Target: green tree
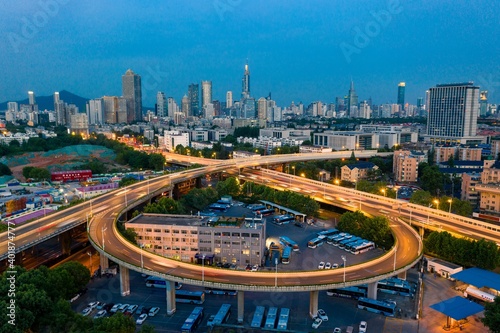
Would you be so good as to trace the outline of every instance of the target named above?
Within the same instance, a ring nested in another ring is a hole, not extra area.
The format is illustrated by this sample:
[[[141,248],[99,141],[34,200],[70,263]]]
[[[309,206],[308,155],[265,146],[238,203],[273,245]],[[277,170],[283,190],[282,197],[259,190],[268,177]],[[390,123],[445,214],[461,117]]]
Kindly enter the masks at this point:
[[[161,154],[154,153],[149,155],[149,166],[151,169],[159,171],[159,170],[163,170],[164,165],[166,161],[165,157]]]
[[[79,262],[70,261],[65,263],[64,263],[54,269],[54,272],[60,274],[61,278],[64,282],[64,291],[61,296],[65,299],[69,299],[75,295],[79,291],[87,285],[90,280],[90,270]]]
[[[217,184],[216,189],[219,195],[221,196],[225,195],[229,195],[233,197],[238,197],[240,193],[240,188],[239,181],[237,178],[233,177],[229,177],[224,181],[219,181]]]
[[[414,191],[410,199],[410,202],[413,203],[424,206],[429,206],[432,202],[433,198],[430,192],[421,190]]]
[[[138,180],[132,177],[127,177],[129,176],[122,178],[119,183],[119,187],[125,187],[133,184],[138,182]]]
[[[185,214],[185,209],[180,201],[176,201],[170,198],[166,197],[161,197],[157,202],[148,204],[145,206],[144,211],[146,213],[169,214]]]
[[[500,333],[500,296],[496,296],[493,303],[486,303],[484,307],[485,307],[484,312],[484,317],[480,319],[484,325],[488,327],[491,333]]]
[[[133,317],[124,316],[120,311],[114,315],[108,318],[102,318],[95,320],[94,325],[94,329],[93,327],[94,332],[119,333],[134,333],[136,329],[136,325],[134,321]]]
[[[420,182],[423,189],[430,192],[431,194],[439,196],[439,194],[443,192],[444,176],[439,170],[438,166],[434,165],[435,166],[430,166],[423,169],[422,173],[422,177],[420,178]]]
[[[12,175],[12,171],[10,169],[6,164],[0,163],[0,176],[4,176],[5,175],[9,176]]]

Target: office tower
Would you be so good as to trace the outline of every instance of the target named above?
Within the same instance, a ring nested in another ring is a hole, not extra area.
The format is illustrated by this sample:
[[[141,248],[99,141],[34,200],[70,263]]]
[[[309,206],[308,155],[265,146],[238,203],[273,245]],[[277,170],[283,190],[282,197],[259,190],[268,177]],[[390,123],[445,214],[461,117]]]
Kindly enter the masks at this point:
[[[400,111],[403,111],[405,106],[405,82],[400,82],[398,85],[398,91],[397,100],[397,104],[400,105]]]
[[[242,80],[242,93],[241,98],[242,100],[250,97],[250,73],[248,67],[248,63],[245,64],[245,69],[244,74]]]
[[[428,90],[426,90],[425,101],[425,109],[428,114],[430,103],[430,91]]]
[[[258,106],[258,112],[257,110],[258,115],[258,119],[266,119],[267,117],[267,102],[266,98],[262,97],[260,98],[259,98],[257,102]]]
[[[337,112],[340,112],[345,110],[345,102],[344,98],[340,97],[336,97],[336,108]]]
[[[35,97],[35,95],[33,91],[28,91],[28,94],[29,104],[32,105],[36,104]]]
[[[189,114],[186,114],[186,116],[199,116],[199,110],[200,112],[199,103],[199,85],[197,84],[190,84],[188,87],[188,92],[189,106],[190,104],[189,110]]]
[[[202,106],[204,109],[206,105],[210,103],[212,103],[212,82],[210,81],[203,81],[201,82],[202,88]]]
[[[86,110],[89,123],[89,124],[94,125],[100,125],[104,124],[104,113],[105,115],[104,101],[101,97],[96,99],[90,100],[88,101]]]
[[[58,102],[60,101],[60,97],[59,92],[54,92],[54,97],[53,95],[54,101],[54,105]]]
[[[241,118],[249,119],[253,119],[256,118],[256,106],[255,99],[251,97],[250,97],[243,100],[241,106]]]
[[[214,107],[214,116],[217,116],[221,114],[221,104],[219,100],[215,100],[213,101],[212,102],[212,103]]]
[[[127,100],[127,106],[126,115],[127,123],[130,123],[134,121],[142,121],[142,96],[141,81],[141,77],[129,69],[122,77],[122,93],[123,97]]]
[[[8,102],[7,106],[7,110],[11,112],[17,113],[19,110],[18,103],[16,102]]]
[[[128,107],[129,103],[127,98],[123,97],[111,96],[103,96],[104,110],[104,119],[106,123],[110,124],[123,123],[127,123],[127,119],[129,114],[128,111]]]
[[[189,99],[187,95],[184,95],[181,101],[181,110],[184,115],[185,118],[192,116],[191,111],[191,107]]]
[[[226,94],[226,108],[231,108],[233,105],[233,96],[232,91],[227,91]]]
[[[364,101],[360,103],[359,110],[359,114],[358,116],[359,118],[370,119],[372,111],[370,106],[367,101]]]
[[[209,103],[205,105],[203,109],[204,109],[204,115],[205,119],[207,119],[212,120],[215,115],[215,111],[213,103]]]
[[[161,118],[164,117],[165,117],[168,115],[167,102],[165,95],[163,92],[159,91],[160,92],[157,92],[155,110],[156,111],[156,115]]]
[[[351,83],[347,98],[346,108],[347,112],[347,117],[352,117],[356,115],[357,115],[358,97],[354,88],[354,84],[352,80]]]
[[[479,106],[480,108],[480,116],[483,117],[487,115],[488,111],[488,91],[481,91],[480,94]]]
[[[476,136],[479,93],[479,87],[474,86],[472,82],[467,83],[451,84],[439,84],[430,89],[429,106],[427,124],[427,135],[434,138],[459,138]]]
[[[173,118],[174,118],[176,112],[180,112],[179,108],[176,102],[173,98],[174,97],[168,97],[167,103],[168,117]]]

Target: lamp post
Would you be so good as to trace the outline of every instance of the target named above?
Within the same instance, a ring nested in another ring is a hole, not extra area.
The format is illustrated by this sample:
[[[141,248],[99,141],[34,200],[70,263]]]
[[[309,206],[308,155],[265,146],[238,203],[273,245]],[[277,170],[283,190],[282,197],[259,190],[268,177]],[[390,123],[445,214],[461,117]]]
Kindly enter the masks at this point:
[[[435,199],[437,200],[433,200],[433,203],[437,204],[436,205],[436,209],[439,210],[439,200]]]
[[[202,257],[202,284],[204,284],[204,268],[205,254],[203,254]]]
[[[452,199],[448,199],[447,201],[449,204],[449,213],[451,214],[452,203]]]
[[[143,273],[144,264],[143,263],[143,252],[144,244],[139,244],[140,250],[141,267],[141,273]]]
[[[104,227],[103,226],[101,230],[102,234],[102,242],[103,252],[105,251],[105,247],[104,232],[107,230],[107,226],[106,228]]]
[[[277,287],[277,280],[278,264],[278,259],[276,256],[275,261],[275,265],[276,269],[275,274],[275,287]]]
[[[384,197],[388,196],[386,194],[386,189],[381,189],[381,191],[384,195]]]
[[[344,266],[343,277],[343,281],[345,287],[346,273],[346,256],[342,255],[341,258],[343,261]]]
[[[89,255],[89,263],[90,271],[91,277],[93,272],[92,265],[92,252],[90,251],[86,253],[88,254],[86,255]]]

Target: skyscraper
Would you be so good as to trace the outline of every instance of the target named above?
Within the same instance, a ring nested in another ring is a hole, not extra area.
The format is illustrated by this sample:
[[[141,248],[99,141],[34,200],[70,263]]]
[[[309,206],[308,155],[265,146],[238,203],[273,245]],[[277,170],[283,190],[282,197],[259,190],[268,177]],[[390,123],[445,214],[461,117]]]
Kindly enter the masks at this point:
[[[190,103],[189,99],[187,95],[184,95],[181,101],[181,110],[184,115],[185,118],[188,117],[192,116],[190,108]]]
[[[241,94],[242,100],[250,97],[250,73],[248,67],[248,63],[245,64],[245,69],[244,74],[242,80],[242,96]]]
[[[199,116],[199,112],[200,108],[199,107],[199,85],[193,83],[188,86],[188,95],[187,95],[189,102],[190,107],[189,108],[189,114],[186,114],[186,117],[191,116]]]
[[[203,81],[201,82],[202,86],[202,108],[205,108],[207,104],[212,103],[212,82],[210,81]]]
[[[87,116],[89,123],[89,124],[94,125],[98,124],[102,125],[104,122],[104,117],[105,111],[104,102],[103,98],[96,98],[98,99],[89,100],[87,104]]]
[[[352,80],[351,79],[351,83],[347,98],[347,117],[351,117],[358,114],[357,113],[358,101],[358,96],[354,88],[354,84]]]
[[[451,84],[439,84],[429,90],[429,106],[427,124],[427,134],[433,141],[433,138],[454,140],[460,138],[476,136],[479,93],[479,87],[474,86],[472,82],[467,83]]]
[[[233,95],[232,91],[227,91],[226,94],[226,108],[231,108],[233,105]]]
[[[167,102],[165,94],[163,92],[159,91],[158,93],[157,91],[156,101],[156,105],[155,107],[156,111],[156,115],[161,118],[161,117],[165,117],[168,116]]]
[[[135,121],[142,121],[142,98],[141,77],[129,69],[122,77],[122,93],[123,97],[127,100],[127,114],[126,121],[129,123]]]
[[[33,91],[28,91],[28,94],[29,104],[32,105],[36,104],[35,97],[35,95]]]
[[[258,106],[258,110],[257,115],[258,113],[258,119],[266,119],[267,117],[267,99],[263,97],[260,97],[257,102]]]
[[[400,105],[400,110],[403,111],[405,106],[405,82],[400,82],[398,85],[398,91],[397,100],[397,104]]]
[[[488,91],[481,91],[480,94],[480,99],[479,103],[480,111],[480,116],[482,117],[487,115],[488,111]]]

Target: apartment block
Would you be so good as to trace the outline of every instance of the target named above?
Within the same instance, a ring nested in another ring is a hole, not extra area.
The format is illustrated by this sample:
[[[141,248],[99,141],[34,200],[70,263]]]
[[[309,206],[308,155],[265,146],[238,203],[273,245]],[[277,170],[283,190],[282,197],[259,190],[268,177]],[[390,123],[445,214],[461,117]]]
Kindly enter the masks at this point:
[[[359,163],[348,165],[344,165],[341,169],[341,180],[346,181],[353,182],[357,182],[358,180],[367,178],[368,173],[370,170],[374,171],[379,169],[374,163],[368,162],[357,162]]]
[[[399,150],[394,152],[393,165],[393,170],[395,181],[402,182],[416,182],[418,177],[418,167],[419,163],[423,162],[427,162],[427,156],[425,153],[405,150]]]

